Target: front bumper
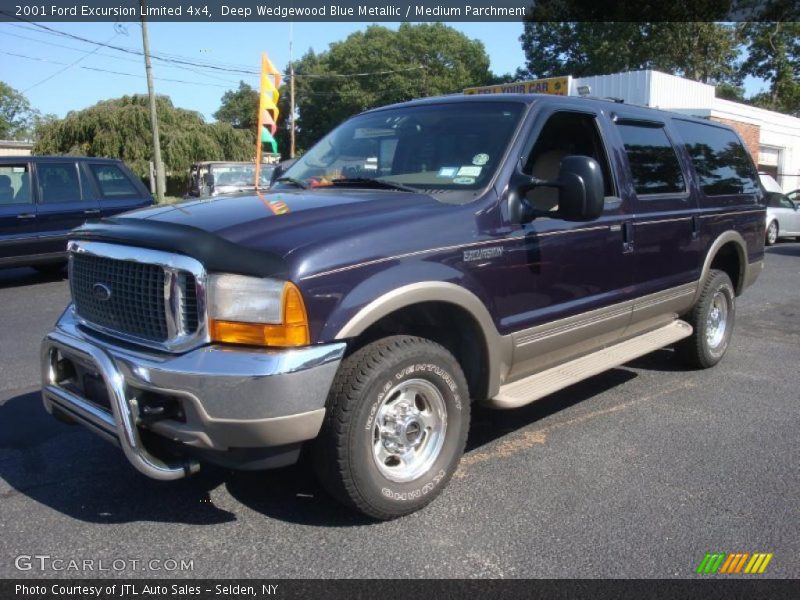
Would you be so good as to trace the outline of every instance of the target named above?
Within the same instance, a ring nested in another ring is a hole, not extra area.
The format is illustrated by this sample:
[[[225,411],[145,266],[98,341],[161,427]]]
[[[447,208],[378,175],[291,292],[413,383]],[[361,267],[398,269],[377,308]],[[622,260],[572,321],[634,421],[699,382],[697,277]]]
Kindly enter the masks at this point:
[[[42,391],[45,408],[51,413],[58,412],[82,424],[121,447],[129,461],[141,472],[155,479],[170,480],[182,477],[198,468],[196,461],[175,462],[161,458],[146,448],[141,433],[147,430],[192,449],[222,453],[249,449],[285,446],[312,439],[318,434],[324,417],[327,394],[346,347],[344,343],[339,343],[284,350],[239,349],[220,346],[205,346],[180,355],[145,351],[98,336],[80,326],[70,306],[42,342]],[[100,403],[85,382],[87,378],[102,382],[104,401]],[[162,418],[157,414],[165,405],[177,408]]]

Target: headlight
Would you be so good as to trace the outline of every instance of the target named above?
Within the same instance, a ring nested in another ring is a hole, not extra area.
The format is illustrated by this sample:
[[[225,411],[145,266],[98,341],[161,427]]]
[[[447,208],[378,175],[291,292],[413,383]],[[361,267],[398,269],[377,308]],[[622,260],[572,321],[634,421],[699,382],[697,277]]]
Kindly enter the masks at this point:
[[[210,334],[213,341],[226,343],[283,347],[308,345],[310,341],[308,322],[302,295],[297,287],[290,282],[228,274],[213,274],[209,276],[208,297]]]

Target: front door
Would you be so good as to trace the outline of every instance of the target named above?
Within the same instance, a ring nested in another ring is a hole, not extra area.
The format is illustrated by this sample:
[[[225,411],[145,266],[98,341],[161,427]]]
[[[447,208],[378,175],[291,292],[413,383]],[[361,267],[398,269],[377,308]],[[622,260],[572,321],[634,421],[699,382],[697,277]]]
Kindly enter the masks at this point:
[[[578,223],[561,220],[555,213],[558,207],[558,190],[550,187],[537,187],[526,195],[527,204],[538,211],[553,212],[553,216],[540,216],[525,225],[512,225],[505,252],[505,270],[502,286],[505,292],[497,301],[501,333],[511,333],[513,338],[513,366],[507,378],[507,382],[543,370],[555,364],[592,351],[618,340],[628,323],[631,311],[630,288],[633,277],[632,254],[626,251],[624,222],[630,217],[628,207],[619,196],[609,160],[610,153],[604,141],[608,125],[601,113],[588,109],[584,111],[551,110],[538,115],[531,128],[531,142],[521,162],[523,174],[545,180],[558,179],[561,158],[571,155],[591,156],[600,164],[604,179],[606,204],[604,214],[595,221]]]

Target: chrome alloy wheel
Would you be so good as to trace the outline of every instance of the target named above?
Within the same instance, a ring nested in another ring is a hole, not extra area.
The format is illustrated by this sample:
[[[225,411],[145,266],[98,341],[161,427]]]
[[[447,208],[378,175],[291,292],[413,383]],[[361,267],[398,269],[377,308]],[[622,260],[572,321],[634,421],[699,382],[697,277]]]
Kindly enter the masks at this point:
[[[776,222],[772,221],[769,225],[767,232],[767,240],[768,244],[772,245],[777,241],[778,235],[778,227]]]
[[[718,348],[722,343],[724,339],[727,325],[729,309],[727,296],[723,291],[719,290],[714,294],[711,304],[711,308],[706,319],[706,340],[709,348],[713,350]]]
[[[447,426],[447,413],[444,399],[441,392],[431,383],[422,379],[411,379],[398,384],[387,393],[377,411],[373,431],[373,457],[380,472],[389,480],[400,483],[415,480],[429,470],[438,457],[444,443]]]

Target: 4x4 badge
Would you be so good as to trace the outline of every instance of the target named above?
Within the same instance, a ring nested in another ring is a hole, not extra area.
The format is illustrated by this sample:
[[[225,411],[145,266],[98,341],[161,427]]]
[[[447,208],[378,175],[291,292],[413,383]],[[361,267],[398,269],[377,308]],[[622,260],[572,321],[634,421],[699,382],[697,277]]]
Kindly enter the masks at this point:
[[[97,300],[105,302],[110,299],[111,295],[111,289],[107,285],[97,282],[92,287],[92,291],[93,295]]]

